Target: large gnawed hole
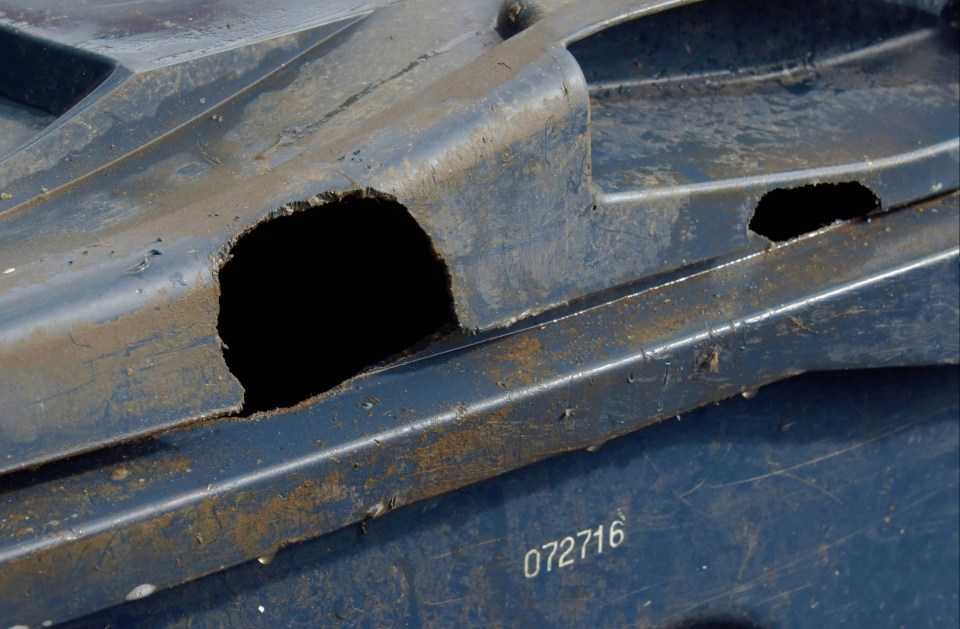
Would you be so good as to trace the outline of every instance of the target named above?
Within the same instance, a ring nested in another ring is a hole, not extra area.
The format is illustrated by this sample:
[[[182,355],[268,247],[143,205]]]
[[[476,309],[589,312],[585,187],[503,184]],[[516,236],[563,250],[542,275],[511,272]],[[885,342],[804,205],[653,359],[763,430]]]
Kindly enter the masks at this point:
[[[864,217],[880,207],[880,200],[871,190],[856,181],[846,183],[810,185],[787,189],[775,189],[762,197],[749,224],[750,230],[771,240],[781,242],[794,238],[840,221]]]
[[[291,406],[331,388],[359,372],[413,346],[455,322],[446,268],[436,255],[427,236],[402,205],[388,199],[353,196],[268,221],[240,238],[220,272],[221,306],[218,327],[227,364],[245,389],[244,414]]]

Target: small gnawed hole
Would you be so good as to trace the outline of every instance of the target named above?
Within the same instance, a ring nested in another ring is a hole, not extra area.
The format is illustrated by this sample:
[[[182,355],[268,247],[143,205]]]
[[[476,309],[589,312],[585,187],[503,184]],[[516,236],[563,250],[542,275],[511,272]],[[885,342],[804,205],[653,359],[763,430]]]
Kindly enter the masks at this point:
[[[787,189],[776,189],[764,195],[760,201],[749,224],[750,230],[773,241],[782,242],[817,230],[837,222],[863,217],[880,208],[880,200],[871,190],[856,181],[843,183],[810,185]]]

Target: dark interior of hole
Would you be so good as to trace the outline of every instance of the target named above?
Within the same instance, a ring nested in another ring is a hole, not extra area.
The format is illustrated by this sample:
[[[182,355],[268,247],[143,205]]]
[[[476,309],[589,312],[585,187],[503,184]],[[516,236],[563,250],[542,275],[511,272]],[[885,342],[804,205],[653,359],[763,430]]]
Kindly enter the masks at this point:
[[[764,195],[758,204],[749,226],[750,230],[771,240],[779,242],[791,239],[840,221],[864,217],[880,207],[880,200],[870,189],[857,182],[810,185],[787,189],[776,189]]]
[[[454,322],[448,276],[424,232],[401,205],[384,199],[352,197],[268,221],[241,238],[232,250],[232,259],[221,268],[219,334],[227,348],[224,352],[227,365],[245,389],[244,414],[291,406],[337,385],[358,372],[412,346]]]

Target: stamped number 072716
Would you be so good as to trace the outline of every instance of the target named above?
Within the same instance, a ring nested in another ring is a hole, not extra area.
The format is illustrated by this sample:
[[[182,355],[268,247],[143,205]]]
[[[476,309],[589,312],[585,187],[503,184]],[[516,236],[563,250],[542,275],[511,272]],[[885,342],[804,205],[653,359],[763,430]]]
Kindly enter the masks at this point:
[[[575,536],[566,536],[559,540],[553,540],[529,550],[524,557],[524,574],[526,578],[534,578],[543,572],[551,572],[556,568],[570,567],[578,560],[585,560],[589,554],[602,554],[605,548],[614,549],[620,546],[625,540],[624,519],[615,519],[607,526],[601,524],[595,529],[587,529],[577,532]]]

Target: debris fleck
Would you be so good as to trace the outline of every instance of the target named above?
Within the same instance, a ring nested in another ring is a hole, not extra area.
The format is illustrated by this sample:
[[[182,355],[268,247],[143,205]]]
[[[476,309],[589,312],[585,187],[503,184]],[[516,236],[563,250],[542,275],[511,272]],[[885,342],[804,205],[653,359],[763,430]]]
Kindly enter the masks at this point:
[[[13,196],[11,193],[3,192],[1,193],[0,194],[0,200],[9,200],[13,198]]]
[[[380,406],[380,401],[378,398],[371,396],[357,403],[357,407],[363,410],[369,410],[376,406]]]
[[[507,14],[507,18],[511,24],[515,24],[519,16],[522,11],[522,7],[519,2],[514,2],[509,8]]]
[[[274,561],[276,554],[275,552],[271,552],[263,555],[257,558],[257,561],[262,565],[269,565]]]
[[[137,586],[130,591],[125,597],[127,601],[133,601],[148,597],[155,592],[157,588],[152,584],[146,583]]]
[[[381,515],[386,512],[386,509],[382,502],[378,502],[369,509],[367,511],[365,515],[366,519],[373,519]]]
[[[695,367],[698,372],[706,369],[711,373],[718,373],[720,368],[720,357],[723,347],[718,343],[706,348],[696,350],[695,357]]]
[[[126,269],[123,273],[125,275],[135,275],[143,272],[151,265],[150,261],[152,257],[163,255],[161,251],[157,249],[150,249],[141,260]]]
[[[802,331],[807,332],[813,334],[817,334],[817,332],[806,325],[800,317],[794,316],[789,316],[788,318],[791,324],[796,331]]]
[[[202,156],[210,163],[214,165],[222,165],[222,161],[219,157],[212,156],[207,152],[201,142],[198,136],[196,144]]]
[[[1,272],[0,274],[5,275],[7,275],[15,272],[17,268],[13,267],[10,267]]]

